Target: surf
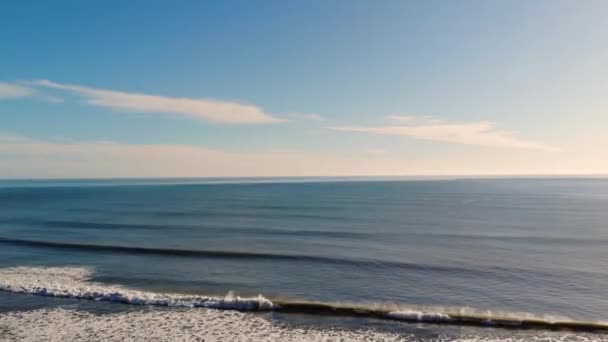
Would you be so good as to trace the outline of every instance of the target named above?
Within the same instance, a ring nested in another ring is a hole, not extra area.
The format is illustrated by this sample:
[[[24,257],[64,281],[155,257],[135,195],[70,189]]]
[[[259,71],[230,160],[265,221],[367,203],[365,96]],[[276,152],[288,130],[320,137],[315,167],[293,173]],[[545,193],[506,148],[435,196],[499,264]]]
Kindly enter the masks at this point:
[[[146,305],[172,307],[201,308],[257,312],[270,311],[274,312],[371,318],[412,323],[445,324],[453,325],[523,329],[566,330],[571,331],[608,333],[608,324],[597,322],[588,322],[572,320],[565,318],[540,317],[531,314],[483,312],[468,308],[445,310],[421,310],[404,306],[339,303],[280,300],[272,300],[260,295],[252,297],[240,297],[230,292],[223,297],[161,293],[132,289],[121,285],[104,284],[93,281],[94,269],[84,267],[12,267],[0,269],[0,290],[14,293],[64,298],[93,300],[134,305]]]

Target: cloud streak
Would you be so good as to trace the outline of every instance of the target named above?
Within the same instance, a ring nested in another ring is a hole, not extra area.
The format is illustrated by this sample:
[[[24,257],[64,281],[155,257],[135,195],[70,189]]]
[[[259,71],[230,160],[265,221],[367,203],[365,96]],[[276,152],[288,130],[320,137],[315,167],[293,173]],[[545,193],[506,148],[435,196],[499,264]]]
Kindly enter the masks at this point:
[[[388,114],[387,119],[403,123],[406,122],[411,122],[416,120],[417,118],[416,116],[408,115],[402,115],[392,114],[394,115],[389,115]]]
[[[341,131],[356,132],[383,135],[405,136],[410,138],[451,143],[495,147],[538,150],[549,151],[557,151],[557,149],[542,143],[523,139],[518,137],[512,132],[497,130],[492,123],[483,121],[482,122],[462,123],[429,123],[405,125],[379,126],[350,126],[330,127],[330,129]]]
[[[32,95],[36,92],[33,89],[26,87],[10,83],[0,82],[0,99],[13,99],[27,97]]]
[[[233,152],[199,146],[172,144],[130,144],[108,141],[59,141],[35,139],[18,135],[0,133],[0,162],[3,166],[0,170],[0,178],[130,177],[239,177],[262,176],[311,176],[392,174],[404,172],[407,168],[403,161],[377,158],[374,164],[369,163],[369,157],[361,155],[350,155],[296,151],[278,151],[274,150]]]
[[[64,102],[62,98],[45,94],[44,94],[33,88],[17,84],[12,83],[0,82],[0,100],[5,99],[17,99],[28,98],[42,101],[52,103],[59,103]]]
[[[493,175],[608,174],[608,152],[604,149],[592,148],[566,148],[560,153],[536,153],[532,150],[525,153],[515,149],[506,149],[500,153],[490,149],[482,149],[474,152],[441,150],[432,155],[420,150],[385,151],[377,148],[360,149],[347,153],[340,151],[267,150],[234,152],[201,146],[174,144],[137,144],[108,141],[85,141],[37,139],[20,135],[0,132],[0,178],[95,178],[118,177],[203,177],[308,176],[420,175]],[[605,146],[604,140],[594,142],[594,146]],[[587,143],[581,147],[590,147]]]
[[[326,119],[322,116],[318,114],[310,113],[290,113],[287,115],[291,118],[302,120],[317,121],[321,122],[322,121],[326,121]]]
[[[47,80],[35,80],[27,83],[34,86],[54,89],[72,93],[85,98],[87,103],[93,106],[103,107],[118,111],[148,113],[160,113],[185,116],[206,121],[225,124],[266,124],[284,121],[265,112],[260,108],[256,106],[218,100],[182,98],[169,97],[139,93],[133,93],[95,88],[78,85],[57,83]]]

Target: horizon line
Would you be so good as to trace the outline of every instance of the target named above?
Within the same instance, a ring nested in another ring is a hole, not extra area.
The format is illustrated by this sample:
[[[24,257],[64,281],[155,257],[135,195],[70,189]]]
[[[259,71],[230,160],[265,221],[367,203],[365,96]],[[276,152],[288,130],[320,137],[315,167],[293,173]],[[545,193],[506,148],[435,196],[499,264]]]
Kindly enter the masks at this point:
[[[154,177],[145,176],[111,177],[25,177],[21,178],[5,177],[0,176],[0,181],[101,181],[122,180],[126,181],[133,180],[250,180],[297,179],[348,179],[352,180],[361,179],[376,179],[380,180],[388,178],[416,178],[439,179],[451,178],[472,179],[483,179],[492,178],[497,179],[520,178],[608,178],[608,173],[557,173],[553,174],[535,173],[526,174],[522,173],[506,174],[498,174],[430,174],[426,175],[422,174],[400,175],[391,174],[381,175],[341,175],[281,176],[205,176],[197,177],[185,176],[164,177],[166,176]]]

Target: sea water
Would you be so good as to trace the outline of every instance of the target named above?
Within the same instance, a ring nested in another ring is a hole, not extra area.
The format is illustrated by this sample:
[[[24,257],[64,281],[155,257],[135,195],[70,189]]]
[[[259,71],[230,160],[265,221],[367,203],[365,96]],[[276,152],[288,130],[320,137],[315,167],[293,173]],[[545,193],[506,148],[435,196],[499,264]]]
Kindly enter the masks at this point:
[[[128,337],[223,340],[242,338],[256,340],[403,340],[407,341],[490,340],[596,341],[608,340],[608,247],[608,179],[596,178],[376,179],[288,178],[280,179],[228,179],[0,181],[0,340],[41,340],[45,336],[81,337],[110,336],[118,341]]]

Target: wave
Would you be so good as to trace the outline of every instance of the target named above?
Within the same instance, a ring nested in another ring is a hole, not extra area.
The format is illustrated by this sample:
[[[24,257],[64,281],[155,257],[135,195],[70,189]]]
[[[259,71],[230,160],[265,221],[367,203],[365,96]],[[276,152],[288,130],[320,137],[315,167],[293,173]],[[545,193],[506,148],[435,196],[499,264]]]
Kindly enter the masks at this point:
[[[483,312],[468,308],[463,308],[448,310],[421,310],[413,308],[377,305],[367,305],[271,300],[261,295],[254,297],[241,297],[230,293],[224,297],[217,297],[150,292],[132,289],[123,286],[103,284],[92,281],[94,273],[92,269],[80,267],[14,267],[0,269],[0,290],[9,292],[45,296],[103,301],[137,305],[150,305],[176,307],[225,309],[243,311],[267,311],[306,314],[373,318],[406,322],[526,329],[566,330],[588,332],[608,332],[608,324],[570,320],[562,317],[538,316],[520,313],[501,313]]]
[[[273,235],[292,236],[315,237],[344,238],[371,238],[371,234],[356,232],[313,230],[289,230],[250,226],[246,227],[242,227],[211,225],[197,224],[199,225],[170,225],[125,223],[98,222],[71,220],[37,220],[12,218],[14,219],[0,219],[0,223],[9,224],[26,225],[32,227],[66,228],[83,229],[114,230],[112,229],[149,230],[173,230],[177,229],[194,230],[205,232],[231,234],[237,233],[241,234],[258,235]]]
[[[0,219],[0,224],[6,224],[25,225],[31,227],[110,230],[118,229],[143,230],[170,230],[183,229],[218,234],[244,234],[253,235],[319,237],[329,238],[370,239],[378,238],[377,234],[361,232],[336,231],[303,229],[297,230],[280,229],[256,226],[242,226],[214,224],[210,225],[202,223],[195,225],[170,225],[127,223],[98,222],[75,220],[43,220],[12,218]],[[433,233],[418,231],[408,232],[408,236],[415,236],[421,239],[438,239],[492,241],[536,243],[604,245],[608,244],[608,239],[573,236],[544,236],[522,235],[486,235],[478,233],[457,234],[453,233]],[[143,212],[139,211],[113,210],[110,214],[141,214],[161,216],[198,216],[202,217],[217,216],[236,217],[240,216],[264,218],[266,214],[254,213],[216,212],[211,211],[195,213],[180,211],[167,211]],[[90,211],[109,213],[105,210],[85,209]],[[325,217],[310,215],[317,219],[328,219]],[[343,220],[347,217],[332,217],[332,219]]]
[[[264,260],[318,263],[332,265],[344,265],[354,267],[386,268],[425,272],[446,273],[456,273],[460,275],[483,276],[494,276],[502,278],[506,272],[515,272],[523,274],[531,271],[522,268],[502,267],[498,266],[469,268],[455,266],[427,264],[388,260],[331,257],[327,256],[300,254],[253,252],[246,252],[230,250],[214,250],[144,247],[140,246],[93,244],[39,240],[19,239],[0,237],[0,244],[19,246],[99,253],[107,253],[131,255],[152,255],[172,257],[232,259],[246,262]]]
[[[478,270],[447,266],[441,266],[393,261],[361,259],[347,259],[330,257],[299,254],[251,252],[246,252],[226,250],[177,249],[131,246],[88,244],[65,242],[4,238],[0,237],[0,244],[6,244],[20,246],[47,248],[66,250],[72,250],[88,252],[103,252],[142,255],[155,255],[181,257],[200,257],[226,259],[255,260],[298,261],[357,266],[380,267],[393,267],[407,269],[440,272],[458,272],[462,274],[484,274],[491,273],[491,271]]]
[[[351,261],[328,257],[292,254],[279,254],[255,252],[224,251],[220,250],[203,250],[179,249],[161,248],[130,246],[87,244],[64,242],[18,239],[0,238],[0,243],[22,246],[39,247],[87,251],[94,251],[131,254],[142,254],[146,255],[150,254],[172,256],[197,257],[207,257],[245,259],[268,259],[293,261],[297,260],[308,261],[316,261],[332,263],[351,263]]]
[[[101,284],[90,281],[93,275],[93,271],[87,268],[75,267],[50,267],[46,268],[32,267],[15,267],[0,270],[0,290],[10,292],[54,297],[95,300],[137,305],[148,305],[182,307],[199,307],[223,309],[248,310],[265,310],[272,309],[274,303],[261,296],[244,298],[230,294],[225,297],[191,296],[174,294],[168,294],[140,291],[126,288],[122,286]]]
[[[67,228],[90,229],[150,229],[167,228],[165,227],[142,224],[134,224],[122,223],[122,224],[98,222],[82,221],[49,220],[16,219],[2,219],[0,223],[23,225],[34,227],[43,226],[41,227],[58,228]]]

